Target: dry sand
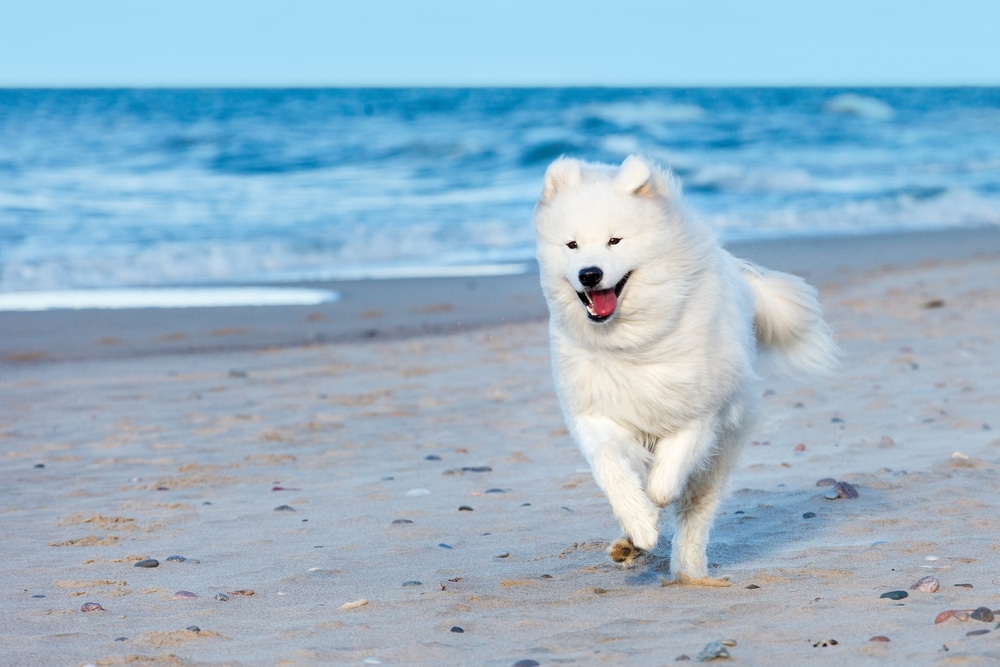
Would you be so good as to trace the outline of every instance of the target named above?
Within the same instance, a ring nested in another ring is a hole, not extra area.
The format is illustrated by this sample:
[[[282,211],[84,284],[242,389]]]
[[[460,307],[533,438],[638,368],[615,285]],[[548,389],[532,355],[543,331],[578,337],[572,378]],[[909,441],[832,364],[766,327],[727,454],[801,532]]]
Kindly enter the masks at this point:
[[[731,665],[1000,665],[1000,257],[996,255],[851,274],[825,283],[821,295],[846,353],[843,371],[829,379],[766,379],[761,385],[767,428],[746,451],[718,517],[709,551],[714,575],[731,577],[731,588],[666,587],[669,526],[653,560],[623,571],[603,554],[617,524],[562,424],[550,377],[545,323],[536,320],[426,337],[269,349],[54,360],[13,355],[0,365],[0,467],[4,490],[0,665],[226,665],[422,664],[451,665],[667,664],[726,639]],[[860,498],[828,500],[816,481],[827,476],[855,484]],[[934,619],[941,611],[997,608],[993,622]],[[937,593],[912,591],[901,601],[879,598],[929,575],[941,581]],[[134,567],[144,558],[159,559],[158,568]],[[104,611],[80,611],[90,601]]]

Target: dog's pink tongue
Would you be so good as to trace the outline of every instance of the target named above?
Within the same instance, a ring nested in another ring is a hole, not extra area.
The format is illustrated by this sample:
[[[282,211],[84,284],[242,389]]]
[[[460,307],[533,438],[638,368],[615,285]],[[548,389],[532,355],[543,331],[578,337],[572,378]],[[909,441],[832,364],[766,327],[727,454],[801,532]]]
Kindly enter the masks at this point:
[[[611,315],[615,311],[617,303],[617,298],[614,289],[601,290],[593,291],[589,293],[595,314],[600,317],[605,317]]]

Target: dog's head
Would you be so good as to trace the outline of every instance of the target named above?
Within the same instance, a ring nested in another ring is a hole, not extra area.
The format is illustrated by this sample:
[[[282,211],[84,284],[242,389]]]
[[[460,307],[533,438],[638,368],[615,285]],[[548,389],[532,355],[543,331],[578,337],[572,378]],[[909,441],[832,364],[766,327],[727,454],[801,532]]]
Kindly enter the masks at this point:
[[[542,286],[554,318],[575,329],[590,325],[615,326],[649,309],[637,303],[634,294],[660,282],[671,253],[665,246],[676,245],[675,185],[672,178],[644,160],[633,156],[628,158],[618,167],[583,163],[573,159],[562,158],[551,164],[546,173],[542,195],[536,209],[535,221]]]

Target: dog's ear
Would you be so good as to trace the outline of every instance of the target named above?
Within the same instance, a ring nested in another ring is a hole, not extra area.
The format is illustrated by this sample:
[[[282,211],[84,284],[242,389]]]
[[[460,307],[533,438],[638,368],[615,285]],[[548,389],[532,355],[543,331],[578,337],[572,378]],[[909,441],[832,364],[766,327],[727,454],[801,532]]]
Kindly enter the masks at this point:
[[[564,189],[578,185],[582,182],[582,167],[578,160],[567,158],[559,158],[550,164],[545,173],[543,190],[541,198],[541,202],[548,202],[555,194]]]
[[[625,159],[620,167],[615,181],[618,189],[625,193],[639,196],[650,197],[658,195],[661,189],[655,171],[648,163],[634,155],[630,155]]]

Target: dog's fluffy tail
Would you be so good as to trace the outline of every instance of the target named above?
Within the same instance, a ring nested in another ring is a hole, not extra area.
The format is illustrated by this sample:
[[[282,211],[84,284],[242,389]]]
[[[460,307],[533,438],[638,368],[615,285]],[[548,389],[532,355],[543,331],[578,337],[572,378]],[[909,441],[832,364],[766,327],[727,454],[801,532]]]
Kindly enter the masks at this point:
[[[816,290],[800,277],[764,269],[744,261],[741,267],[744,276],[752,288],[755,300],[755,313],[754,324],[757,341],[762,353],[778,352],[776,361],[779,369],[788,370],[792,369],[812,373],[830,373],[838,367],[840,352],[834,340],[831,328],[823,318]]]

